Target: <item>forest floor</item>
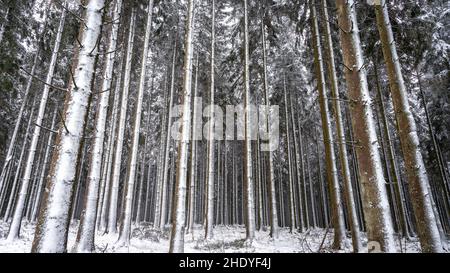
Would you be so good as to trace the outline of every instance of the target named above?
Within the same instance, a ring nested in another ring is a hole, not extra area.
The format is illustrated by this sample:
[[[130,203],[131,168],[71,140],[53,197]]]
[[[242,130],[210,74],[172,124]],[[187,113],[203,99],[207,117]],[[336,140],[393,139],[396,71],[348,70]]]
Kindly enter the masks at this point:
[[[228,253],[232,252],[247,253],[301,253],[324,252],[352,252],[351,241],[349,239],[347,245],[343,250],[337,251],[331,249],[333,238],[332,230],[327,231],[324,229],[310,229],[303,233],[294,232],[289,234],[289,228],[284,228],[280,229],[279,239],[275,240],[270,238],[268,229],[264,231],[257,231],[255,240],[251,244],[247,244],[245,240],[245,226],[218,226],[214,228],[214,239],[207,242],[203,239],[204,233],[200,225],[194,227],[194,232],[185,236],[185,252],[190,253],[206,252],[209,253]],[[117,240],[117,236],[105,235],[97,235],[95,240],[96,246],[96,252],[145,253],[164,253],[169,251],[169,230],[162,232],[156,231],[148,225],[144,223],[139,227],[133,227],[133,232],[129,247],[118,247],[114,244]],[[9,252],[29,252],[31,248],[35,225],[23,222],[21,232],[21,239],[14,242],[7,242],[5,238],[7,234],[9,225],[0,220],[0,253]],[[417,240],[411,241],[402,240],[401,244],[402,252],[419,252],[420,248]],[[77,223],[70,226],[68,242],[68,250],[72,248],[76,237]],[[400,241],[396,241],[400,250]],[[364,245],[367,239],[363,238]]]

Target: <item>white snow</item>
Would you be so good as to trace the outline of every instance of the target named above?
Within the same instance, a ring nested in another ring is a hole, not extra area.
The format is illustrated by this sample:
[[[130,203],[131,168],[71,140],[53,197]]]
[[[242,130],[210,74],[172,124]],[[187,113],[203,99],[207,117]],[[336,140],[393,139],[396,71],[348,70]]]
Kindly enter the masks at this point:
[[[269,235],[269,228],[265,231],[256,231],[254,240],[251,245],[247,245],[245,241],[245,226],[218,226],[214,227],[214,239],[208,242],[204,241],[204,228],[199,225],[194,225],[194,235],[190,234],[186,234],[185,239],[185,253],[307,253],[318,252],[326,231],[323,229],[310,229],[303,233],[289,233],[289,228],[280,228],[280,238],[274,241]],[[118,235],[103,235],[97,234],[95,241],[97,253],[167,253],[169,250],[169,229],[163,233],[157,231],[149,224],[144,223],[138,228],[133,225],[130,245],[127,247],[115,247]],[[5,236],[8,230],[8,224],[2,221],[0,223],[0,253],[25,253],[30,252],[34,231],[35,225],[24,222],[22,224],[21,238],[13,242],[6,241]],[[416,253],[421,251],[418,240],[410,241],[406,241],[403,239],[401,243],[402,252]],[[333,240],[333,233],[330,229],[326,236],[321,252],[336,252],[331,247]],[[74,244],[78,227],[78,223],[73,223],[70,228],[69,233],[68,249],[70,250]],[[341,253],[353,251],[349,243],[344,250],[340,250]],[[364,246],[366,243],[366,234],[362,233]],[[396,245],[400,250],[400,242],[396,238]]]

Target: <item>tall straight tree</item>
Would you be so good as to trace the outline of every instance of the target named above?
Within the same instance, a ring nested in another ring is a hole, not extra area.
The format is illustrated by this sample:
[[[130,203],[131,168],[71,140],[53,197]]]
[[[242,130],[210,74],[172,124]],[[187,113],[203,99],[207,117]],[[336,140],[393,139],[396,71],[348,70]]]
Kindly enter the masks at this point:
[[[206,204],[205,239],[212,239],[213,237],[214,206],[214,193],[215,153],[214,130],[214,97],[215,63],[214,65],[215,59],[215,0],[212,0],[211,17],[211,44],[210,67],[210,111],[209,115],[211,120],[210,119],[208,130],[207,156],[208,160],[207,165],[207,177],[206,184],[207,186],[206,191],[207,193]]]
[[[443,252],[442,244],[435,216],[432,205],[432,195],[429,191],[430,187],[426,170],[420,150],[416,126],[409,104],[405,85],[398,56],[388,13],[387,4],[385,0],[375,1],[375,10],[378,29],[380,36],[384,58],[386,66],[395,113],[401,146],[404,158],[406,173],[408,178],[410,194],[412,199],[412,203],[416,219],[419,238],[423,252]]]
[[[116,80],[114,92],[114,100],[112,108],[112,117],[110,123],[109,133],[107,145],[106,150],[106,158],[103,164],[103,172],[101,178],[104,182],[103,198],[100,201],[98,205],[101,209],[100,214],[101,212],[100,219],[97,224],[98,224],[98,229],[103,232],[107,231],[108,219],[108,209],[110,205],[112,176],[112,172],[115,143],[117,132],[116,132],[118,116],[119,112],[120,92],[121,85],[124,60],[123,53],[120,59],[120,63],[118,66],[119,70],[116,76]]]
[[[288,187],[289,203],[288,201],[289,206],[290,232],[292,233],[296,227],[295,218],[295,200],[294,195],[293,166],[291,162],[291,143],[290,136],[289,115],[288,111],[289,111],[287,95],[286,81],[286,77],[283,75],[283,85],[284,97],[285,111],[286,133],[287,155],[288,160],[287,164],[288,174]],[[300,216],[300,221],[299,225],[302,232],[303,230],[303,214],[299,212]],[[300,203],[301,205],[301,196],[299,196]]]
[[[189,188],[188,211],[188,220],[186,233],[192,233],[193,230],[195,209],[196,195],[196,185],[198,189],[198,183],[196,183],[197,177],[197,142],[199,134],[202,130],[201,122],[199,122],[196,118],[199,113],[198,110],[202,109],[200,103],[196,99],[198,95],[198,83],[199,61],[199,56],[197,52],[195,68],[194,87],[194,106],[192,123],[192,139],[190,157],[190,168]]]
[[[394,189],[398,202],[397,201],[398,212],[400,215],[399,220],[402,233],[405,237],[409,237],[407,213],[406,208],[403,187],[401,179],[399,177],[397,163],[395,159],[394,149],[389,128],[388,116],[385,109],[384,100],[380,84],[380,81],[378,73],[378,66],[375,60],[373,63],[376,83],[377,95],[379,110],[381,115],[381,119],[383,123],[383,134],[384,138],[387,143],[387,160],[389,163],[391,179],[394,184]]]
[[[52,133],[48,136],[45,152],[44,155],[43,168],[42,168],[38,182],[37,190],[36,199],[33,205],[31,216],[30,218],[33,223],[36,220],[42,194],[42,190],[45,178],[46,170],[47,170],[46,166],[48,165],[48,161],[50,156],[51,148],[53,148],[52,144],[53,142],[54,132],[50,132]],[[55,108],[53,115],[50,130],[54,130],[56,124],[56,120],[58,109],[56,105]]]
[[[249,54],[249,33],[248,10],[248,0],[244,0],[244,92],[243,96],[245,113],[244,118],[244,128],[245,126],[244,135],[245,139],[244,150],[244,166],[245,203],[244,205],[245,209],[246,240],[252,241],[255,236],[255,231],[254,186],[252,162],[252,144],[250,136],[251,134],[252,126],[249,119],[250,111],[250,87]]]
[[[176,64],[178,31],[177,30],[177,35],[174,37],[175,43],[174,43],[172,60],[171,77],[170,91],[169,100],[169,104],[167,126],[165,132],[165,148],[162,173],[161,175],[160,188],[160,193],[157,198],[159,198],[155,212],[155,224],[158,224],[159,229],[163,229],[166,223],[167,202],[168,200],[167,195],[168,191],[169,169],[170,154],[171,140],[171,133],[173,110],[175,90],[175,75]]]
[[[73,190],[73,184],[75,177],[77,159],[79,155],[83,136],[90,97],[92,93],[92,85],[97,57],[98,47],[103,18],[104,0],[89,0],[84,2],[85,11],[84,18],[81,24],[79,35],[80,46],[76,50],[73,65],[73,78],[69,87],[62,116],[63,126],[59,129],[53,154],[44,197],[32,246],[32,252],[66,252],[69,221],[70,221],[70,209]]]
[[[111,25],[107,50],[108,55],[106,57],[102,79],[101,90],[99,91],[98,104],[95,121],[95,136],[89,157],[88,173],[87,180],[87,191],[84,206],[84,210],[82,213],[76,241],[74,248],[76,252],[91,252],[95,249],[94,242],[95,229],[98,197],[99,193],[99,187],[101,176],[103,150],[110,91],[112,83],[113,70],[117,46],[118,33],[122,4],[122,0],[115,0],[111,10],[112,14],[111,19],[113,23]]]
[[[343,211],[343,207],[338,176],[336,164],[336,159],[334,150],[334,146],[330,115],[328,105],[328,97],[326,91],[324,68],[319,30],[316,9],[314,0],[310,0],[310,4],[313,34],[314,60],[316,69],[317,83],[319,94],[319,101],[321,112],[322,127],[324,139],[326,162],[326,168],[331,200],[331,215],[334,232],[334,237],[333,248],[340,249],[344,247],[343,245],[345,240],[345,227]]]
[[[323,18],[322,20],[325,32],[325,55],[328,68],[328,77],[331,89],[331,93],[333,98],[333,104],[335,116],[338,141],[339,155],[346,203],[347,205],[349,223],[352,234],[353,252],[360,252],[362,248],[361,238],[359,229],[360,229],[357,215],[353,192],[350,169],[348,160],[347,147],[347,143],[345,135],[344,126],[341,109],[337,75],[335,66],[334,49],[331,34],[328,11],[326,0],[321,0],[321,7]]]
[[[368,236],[368,243],[369,249],[379,247],[381,251],[390,252],[396,252],[393,233],[394,233],[390,210],[382,168],[380,155],[378,150],[377,139],[374,116],[371,107],[371,100],[368,88],[367,79],[360,41],[358,24],[356,17],[355,4],[353,0],[338,0],[336,1],[340,34],[340,41],[343,55],[345,70],[344,68],[350,102],[350,107],[354,141],[352,145],[358,145],[356,150],[361,188],[363,197],[363,207]]]
[[[188,161],[188,153],[191,125],[191,96],[192,74],[192,60],[193,50],[192,46],[193,28],[193,24],[194,16],[193,12],[194,6],[194,0],[189,0],[187,4],[187,16],[185,38],[185,47],[183,85],[183,104],[182,109],[181,132],[179,136],[179,145],[177,165],[177,175],[175,187],[175,195],[172,216],[173,220],[169,252],[174,253],[184,253],[184,238],[186,211],[186,196]]]
[[[64,28],[66,13],[66,2],[62,8],[61,15],[53,49],[50,63],[38,111],[38,114],[35,121],[35,125],[27,159],[18,198],[14,212],[14,214],[8,235],[8,240],[14,240],[18,238],[21,223],[30,181],[35,160],[35,155],[39,140],[43,120],[50,90],[56,66],[59,50],[60,48],[62,35]]]
[[[154,218],[153,225],[155,228],[160,227],[160,220],[161,204],[163,180],[164,159],[166,154],[166,143],[167,137],[166,137],[168,122],[167,120],[169,115],[170,107],[168,107],[167,80],[168,76],[167,70],[164,82],[164,89],[163,110],[161,114],[161,130],[160,143],[159,158],[156,181],[156,187],[154,195],[155,195],[155,201]]]
[[[118,200],[119,188],[119,183],[121,171],[121,163],[124,138],[126,117],[128,104],[128,96],[130,87],[131,75],[131,69],[134,46],[135,27],[136,15],[133,8],[130,20],[126,56],[125,66],[124,81],[122,92],[122,96],[120,109],[119,122],[117,130],[117,136],[114,159],[111,189],[110,202],[108,221],[108,232],[113,234],[117,233],[117,210],[119,199]]]
[[[126,185],[125,204],[122,213],[123,213],[118,244],[129,245],[131,230],[132,209],[134,193],[134,185],[136,177],[137,162],[139,143],[139,135],[141,124],[141,116],[143,101],[148,60],[149,47],[151,31],[152,20],[153,0],[149,0],[147,8],[147,20],[145,33],[144,44],[138,90],[134,115],[131,149],[131,154],[129,158]]]
[[[263,52],[263,77],[264,99],[265,104],[267,108],[265,113],[266,117],[266,124],[265,124],[269,139],[268,143],[269,147],[268,164],[268,176],[269,206],[269,217],[271,229],[270,232],[270,236],[273,238],[278,238],[279,233],[278,230],[278,217],[276,201],[275,178],[273,162],[273,154],[272,150],[273,146],[273,141],[271,135],[270,103],[268,80],[267,71],[267,61],[266,38],[265,28],[262,18],[261,21],[261,29]]]

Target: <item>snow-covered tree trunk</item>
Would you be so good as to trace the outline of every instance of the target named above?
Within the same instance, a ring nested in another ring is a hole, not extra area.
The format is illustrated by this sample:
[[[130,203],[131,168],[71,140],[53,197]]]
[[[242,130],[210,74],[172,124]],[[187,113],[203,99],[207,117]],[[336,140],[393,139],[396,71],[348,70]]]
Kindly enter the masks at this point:
[[[255,236],[255,212],[254,205],[255,207],[254,192],[254,181],[252,171],[252,144],[250,136],[252,128],[249,118],[251,98],[250,97],[250,73],[249,68],[250,64],[249,57],[250,59],[249,46],[249,34],[248,11],[248,1],[244,0],[244,92],[243,96],[244,100],[244,106],[245,110],[244,123],[245,130],[244,131],[245,140],[244,151],[244,172],[245,176],[244,179],[245,190],[246,232],[246,240],[252,241]]]
[[[186,233],[193,233],[194,220],[196,192],[195,191],[198,183],[196,183],[197,177],[197,140],[199,132],[201,132],[202,128],[201,124],[198,124],[196,117],[199,114],[197,110],[201,109],[202,105],[198,105],[196,98],[198,95],[198,83],[199,61],[199,56],[197,53],[195,69],[194,86],[194,106],[192,124],[192,137],[190,157],[190,175],[189,184],[188,215],[188,220]]]
[[[307,198],[306,179],[305,170],[305,166],[303,158],[304,155],[303,150],[303,140],[299,136],[299,144],[302,144],[297,146],[296,134],[295,117],[295,113],[292,101],[292,90],[289,90],[289,100],[290,115],[292,135],[293,139],[292,138],[294,149],[293,154],[293,160],[295,160],[292,166],[295,170],[297,184],[298,186],[297,196],[298,202],[298,208],[294,209],[295,212],[299,217],[295,219],[298,221],[298,225],[300,232],[303,232],[305,227],[308,228],[309,226],[309,218]],[[294,192],[294,201],[295,199],[295,186],[293,186]],[[293,183],[295,181],[293,178]]]
[[[353,184],[353,188],[355,191],[355,204],[358,209],[358,218],[361,231],[365,231],[365,224],[363,215],[362,194],[359,172],[358,159],[357,161],[356,149],[353,134],[352,122],[350,116],[349,105],[346,103],[347,109],[343,109],[346,117],[345,119],[348,130],[347,137],[349,143],[350,153],[350,157],[352,162],[353,178],[354,183]]]
[[[151,117],[152,119],[152,106],[154,85],[155,73],[155,61],[153,61],[152,68],[152,73],[150,87],[148,93],[148,99],[146,129],[147,132],[144,139],[145,145],[143,152],[141,176],[141,186],[146,176],[146,186],[145,199],[138,202],[138,209],[137,214],[138,215],[136,220],[138,224],[142,221],[147,221],[147,216],[151,208],[153,200],[150,195],[150,191],[151,187],[153,193],[155,185],[151,183],[153,179],[154,171],[152,168],[152,155],[151,153],[148,161],[148,165],[147,172],[145,172],[146,155],[148,146],[151,146],[151,139],[152,135],[150,134],[152,126]],[[140,204],[142,202],[144,206],[143,213],[141,211],[142,209]],[[141,217],[141,212],[143,214]],[[141,193],[140,197],[141,199]]]
[[[389,128],[388,117],[385,108],[383,96],[380,84],[380,79],[378,73],[378,65],[374,60],[374,71],[376,83],[377,96],[379,108],[383,125],[383,132],[384,138],[387,143],[386,145],[387,155],[387,160],[389,163],[390,170],[386,172],[388,172],[388,176],[394,185],[394,189],[397,200],[398,213],[400,214],[399,218],[400,226],[401,231],[404,236],[409,237],[408,224],[408,220],[406,214],[406,204],[403,192],[403,184],[399,176],[397,164],[395,159],[393,143],[392,142]]]
[[[108,219],[109,212],[108,209],[110,205],[111,193],[112,176],[113,160],[114,155],[117,132],[117,123],[119,111],[120,93],[121,85],[124,60],[124,56],[121,56],[121,60],[118,67],[119,71],[116,76],[116,81],[114,93],[114,99],[112,111],[112,118],[110,123],[110,127],[109,134],[106,151],[107,156],[101,180],[105,180],[104,183],[103,197],[100,201],[99,208],[101,208],[100,215],[100,219],[98,225],[98,230],[103,232],[107,231]]]
[[[289,209],[290,229],[291,234],[296,227],[295,222],[295,212],[294,191],[293,174],[291,158],[291,151],[289,122],[288,104],[287,95],[286,80],[284,75],[283,80],[284,99],[285,109],[285,115],[287,147],[287,154],[288,160],[287,164],[288,174],[288,181]],[[301,223],[300,227],[303,229],[303,214],[299,214]]]
[[[86,191],[86,197],[84,200],[84,209],[80,219],[80,223],[74,248],[74,252],[91,252],[95,250],[94,239],[96,223],[97,207],[101,175],[103,150],[109,101],[110,91],[112,84],[112,78],[116,52],[119,23],[122,5],[122,0],[116,0],[113,5],[112,12],[112,22],[107,49],[108,54],[105,61],[101,87],[99,93],[97,109],[94,127],[96,128],[92,146],[90,150]]]
[[[360,41],[359,32],[356,16],[355,5],[354,0],[336,0],[337,5],[338,21],[340,32],[340,39],[345,68],[344,69],[350,103],[351,116],[354,139],[353,145],[357,145],[356,151],[359,169],[360,182],[363,196],[363,200],[365,220],[368,234],[368,243],[369,249],[378,248],[382,251],[389,252],[396,252],[393,234],[393,229],[390,211],[377,141],[374,117],[371,107],[371,100],[368,88],[366,73]]]
[[[149,47],[152,22],[153,0],[149,0],[147,8],[147,19],[143,49],[141,68],[138,90],[134,115],[133,128],[132,132],[131,153],[129,156],[128,170],[126,182],[126,191],[125,204],[122,212],[123,214],[118,244],[129,245],[129,243],[131,232],[132,208],[134,193],[134,186],[136,175],[138,153],[142,111],[143,99],[148,60]]]
[[[25,202],[33,168],[35,155],[40,135],[42,123],[43,121],[49,93],[54,75],[58,55],[61,42],[61,39],[64,28],[66,13],[66,2],[62,10],[59,25],[56,36],[49,67],[37,115],[29,151],[27,158],[24,172],[17,202],[15,207],[13,219],[8,234],[8,240],[16,240],[19,236],[20,227],[23,214],[25,207]]]
[[[321,112],[322,127],[324,139],[326,162],[326,167],[327,176],[330,192],[332,212],[331,214],[334,231],[334,236],[333,249],[342,249],[346,240],[345,232],[346,232],[344,219],[342,199],[337,171],[331,122],[328,105],[328,97],[326,91],[324,68],[319,30],[316,11],[315,2],[314,0],[310,2],[311,11],[312,29],[313,33],[314,61],[316,69],[317,85],[319,93],[319,101]]]
[[[211,44],[210,67],[210,114],[209,112],[210,119],[208,131],[207,154],[207,173],[206,186],[207,184],[206,193],[207,191],[206,206],[205,239],[213,239],[214,209],[214,172],[215,160],[214,123],[214,109],[215,99],[214,95],[215,85],[215,16],[215,0],[212,0],[211,20]]]
[[[161,194],[163,182],[163,178],[164,162],[166,147],[166,142],[167,138],[166,137],[167,129],[166,127],[168,123],[167,121],[169,113],[170,108],[168,106],[167,83],[168,79],[167,70],[166,73],[164,84],[163,112],[161,118],[162,122],[161,123],[161,132],[160,141],[159,158],[157,164],[157,172],[155,194],[154,192],[155,200],[155,206],[153,220],[153,228],[159,228],[160,224],[161,200]]]
[[[76,166],[73,162],[76,162],[79,154],[81,141],[84,135],[84,126],[86,121],[87,109],[92,91],[92,84],[97,56],[98,46],[102,24],[104,0],[90,0],[86,2],[84,20],[81,24],[79,39],[81,45],[75,55],[73,70],[73,80],[69,86],[62,118],[63,125],[59,130],[53,155],[45,192],[32,247],[32,252],[62,252],[66,251],[67,240],[70,217],[70,210]]]
[[[130,86],[132,63],[134,44],[136,14],[133,8],[130,20],[125,65],[124,83],[123,85],[118,128],[117,129],[117,138],[114,157],[112,174],[110,202],[108,220],[108,232],[112,234],[117,234],[117,214],[119,187],[119,181],[121,172],[122,154],[126,121],[128,102],[128,97]]]
[[[337,135],[342,177],[345,197],[348,213],[348,220],[352,235],[353,252],[360,252],[362,248],[362,243],[361,243],[359,223],[357,217],[356,208],[354,200],[353,190],[347,152],[347,146],[341,109],[337,75],[335,66],[334,49],[332,41],[329,21],[328,10],[326,0],[321,0],[321,7],[323,18],[322,20],[325,33],[325,55],[328,68],[328,76],[333,102],[333,106],[335,115]]]
[[[36,220],[39,206],[41,201],[42,191],[44,184],[45,177],[46,171],[46,167],[48,164],[51,148],[53,148],[52,144],[53,142],[53,137],[54,133],[50,131],[50,134],[47,140],[47,142],[44,157],[43,165],[38,182],[37,192],[36,195],[36,199],[33,205],[31,216],[31,221],[33,222]],[[55,109],[53,114],[52,121],[50,129],[54,130],[56,123],[56,118],[58,110],[57,106],[55,106]]]
[[[418,234],[423,252],[443,252],[441,240],[432,206],[432,196],[429,192],[429,183],[426,170],[420,150],[416,126],[409,104],[400,64],[399,58],[397,54],[396,48],[387,8],[387,4],[385,0],[380,0],[375,6],[376,19],[379,33],[390,86],[398,129],[399,136],[405,163],[405,167],[409,183],[409,188],[417,224]]]
[[[172,62],[171,79],[168,112],[168,118],[166,130],[165,135],[166,138],[165,143],[165,150],[164,157],[163,172],[161,178],[160,196],[159,197],[161,202],[157,204],[158,206],[155,212],[155,219],[158,224],[159,229],[163,229],[166,223],[167,201],[169,173],[170,153],[171,139],[172,115],[173,115],[172,108],[174,104],[175,82],[175,71],[177,51],[177,35],[173,38],[175,39],[173,55]]]
[[[187,12],[185,40],[185,48],[183,84],[183,95],[182,100],[183,104],[181,130],[179,144],[177,168],[177,177],[175,187],[175,192],[174,203],[172,212],[173,220],[169,252],[174,253],[184,253],[184,240],[186,209],[186,194],[188,167],[188,152],[191,127],[191,100],[192,68],[192,62],[193,48],[192,44],[193,28],[193,18],[194,0],[189,0],[187,4]]]

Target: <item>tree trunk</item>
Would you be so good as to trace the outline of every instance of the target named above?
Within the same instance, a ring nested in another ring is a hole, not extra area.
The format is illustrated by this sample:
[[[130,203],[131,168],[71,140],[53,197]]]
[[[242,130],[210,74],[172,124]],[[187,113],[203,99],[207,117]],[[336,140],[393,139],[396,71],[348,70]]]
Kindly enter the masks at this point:
[[[15,207],[13,219],[9,231],[7,239],[10,240],[14,240],[18,238],[24,209],[25,209],[25,201],[27,194],[33,168],[35,155],[40,135],[41,128],[44,117],[47,102],[51,84],[53,79],[63,31],[65,22],[66,12],[65,8],[67,4],[65,3],[62,9],[61,15],[53,49],[50,63],[41,99],[37,116],[35,121],[35,125],[27,159],[17,202]]]
[[[194,92],[194,106],[192,124],[193,129],[192,132],[192,140],[190,156],[190,173],[189,186],[188,213],[188,220],[186,233],[193,233],[194,220],[195,206],[196,191],[196,187],[198,183],[196,183],[197,177],[197,145],[198,135],[202,129],[201,122],[199,124],[196,118],[197,116],[202,114],[197,111],[202,109],[201,101],[197,101],[198,91],[198,82],[199,60],[199,56],[197,53],[195,69]]]
[[[300,114],[297,110],[298,140],[298,145],[297,143],[295,129],[295,110],[297,106],[294,108],[292,101],[292,89],[289,93],[289,98],[291,113],[291,121],[292,125],[293,139],[295,155],[297,180],[298,192],[298,202],[299,206],[298,208],[299,212],[298,213],[300,221],[298,227],[299,225],[300,232],[304,232],[304,228],[309,228],[310,224],[309,214],[308,209],[308,202],[306,184],[306,179],[304,155],[304,151],[300,118]],[[300,162],[300,166],[298,165]]]
[[[207,186],[206,191],[207,195],[206,200],[206,210],[205,235],[205,239],[210,240],[213,238],[214,205],[214,173],[215,153],[214,130],[214,123],[215,119],[214,114],[214,87],[215,72],[214,67],[215,63],[215,0],[212,0],[211,20],[211,41],[210,78],[210,114],[209,112],[210,119],[208,131],[207,154],[207,175],[206,184]]]
[[[345,226],[339,181],[337,175],[336,159],[335,156],[333,139],[330,116],[328,106],[328,98],[326,92],[324,69],[318,25],[315,4],[314,0],[311,3],[311,12],[313,35],[314,55],[314,59],[316,70],[317,82],[319,94],[319,101],[321,112],[322,127],[324,139],[325,150],[328,182],[331,195],[331,199],[332,211],[331,215],[334,232],[334,236],[333,249],[341,249],[344,247],[345,239]]]
[[[125,57],[121,56],[121,60],[118,68],[119,70],[116,76],[116,84],[114,92],[114,99],[112,113],[112,117],[110,123],[109,138],[108,136],[107,148],[106,152],[107,156],[102,176],[102,180],[104,180],[104,186],[103,199],[100,201],[99,206],[101,210],[100,220],[98,224],[98,230],[103,232],[107,232],[108,218],[109,213],[108,209],[110,205],[111,196],[112,170],[114,164],[113,160],[116,143],[117,135],[117,125],[119,109],[119,103],[121,98],[120,93],[121,84],[123,67]]]
[[[109,43],[107,48],[107,52],[111,52],[106,58],[102,79],[101,89],[99,95],[94,127],[95,129],[95,137],[90,151],[88,173],[86,184],[86,193],[84,201],[84,209],[80,219],[80,223],[74,248],[74,252],[91,252],[95,250],[94,239],[96,223],[97,207],[101,174],[102,160],[108,108],[110,91],[112,83],[113,70],[115,59],[115,53],[117,46],[117,40],[119,25],[119,20],[121,13],[122,0],[116,0],[113,7],[113,15],[111,19],[114,22],[109,33]]]
[[[399,60],[397,53],[392,31],[386,3],[384,0],[380,0],[375,6],[376,19],[383,51],[395,112],[402,151],[404,156],[405,167],[409,183],[409,188],[412,200],[413,207],[416,218],[418,233],[423,252],[443,252],[441,240],[432,206],[432,196],[429,192],[429,182],[425,167],[419,146],[419,139],[417,134],[416,125],[410,109],[405,86]]]
[[[191,94],[192,72],[192,56],[193,16],[194,2],[193,0],[189,0],[188,3],[185,40],[185,48],[183,84],[183,106],[181,132],[179,146],[177,169],[177,176],[175,188],[175,196],[173,210],[172,209],[173,221],[169,253],[184,253],[184,235],[185,227],[186,205],[186,194],[188,162],[188,150],[191,128]]]
[[[84,135],[84,130],[90,97],[92,92],[92,84],[98,49],[98,41],[100,37],[104,4],[104,0],[91,0],[86,3],[85,17],[80,29],[79,39],[81,44],[75,55],[73,70],[73,80],[70,85],[66,98],[64,111],[62,115],[63,126],[58,133],[47,182],[46,189],[32,247],[32,252],[66,252],[67,239],[70,216],[70,202],[73,191],[73,182],[75,177],[76,165],[73,163],[77,161],[80,150],[81,142]]]
[[[122,154],[124,140],[125,126],[128,103],[128,96],[130,87],[131,73],[131,69],[134,45],[135,27],[136,18],[135,11],[133,8],[130,20],[128,42],[126,54],[124,82],[122,92],[119,121],[117,132],[117,138],[113,166],[111,194],[110,198],[108,222],[108,232],[112,234],[117,234],[117,223],[119,184],[120,176],[121,172]]]
[[[252,171],[252,143],[250,138],[251,132],[251,126],[249,116],[251,100],[250,95],[250,87],[249,54],[249,34],[248,11],[248,7],[247,0],[244,0],[244,96],[245,117],[244,121],[245,127],[244,164],[244,172],[245,176],[244,181],[245,189],[245,193],[246,229],[246,240],[251,241],[254,239],[255,233],[255,212],[254,208],[255,204],[254,195],[254,181]]]
[[[166,134],[168,131],[169,122],[168,120],[170,112],[171,106],[168,101],[167,89],[168,75],[168,67],[166,71],[164,89],[163,112],[161,118],[161,132],[160,141],[159,160],[157,166],[158,169],[157,172],[155,196],[155,206],[153,226],[155,228],[160,228],[161,212],[162,197],[163,177],[163,171],[164,171],[167,158],[166,155],[167,146],[166,142],[167,140]]]
[[[345,135],[341,109],[337,75],[335,66],[334,49],[332,41],[329,21],[328,10],[326,0],[321,0],[322,13],[324,17],[323,20],[322,19],[325,32],[325,54],[328,67],[328,76],[330,84],[334,110],[335,115],[338,140],[339,155],[344,188],[345,198],[347,204],[349,225],[352,233],[352,243],[354,252],[360,252],[362,249],[362,245],[360,235],[360,229],[356,209],[353,192],[350,169],[348,161],[347,148],[347,141]]]
[[[52,148],[53,148],[52,142],[53,144],[53,132],[50,132],[50,134],[47,140],[46,148],[45,150],[43,166],[40,175],[38,182],[38,186],[36,194],[36,199],[33,205],[31,216],[30,218],[33,223],[35,221],[37,217],[38,209],[40,206],[41,199],[43,186],[46,172],[46,166],[48,165],[48,161],[51,149]],[[53,115],[50,129],[53,131],[56,126],[56,118],[58,109],[56,105],[55,108]]]
[[[289,128],[289,122],[288,103],[287,96],[286,81],[285,76],[283,80],[284,94],[285,111],[286,131],[287,145],[288,169],[289,197],[289,203],[290,233],[292,233],[295,228],[295,215],[294,208],[295,210],[294,193],[293,172],[292,168],[291,155],[291,150]],[[300,227],[304,227],[302,226],[303,220],[301,220]],[[299,215],[302,217],[302,214]]]
[[[397,204],[399,213],[400,227],[401,231],[404,236],[409,237],[408,226],[408,222],[406,217],[405,198],[403,195],[403,187],[398,175],[398,170],[397,165],[395,161],[395,157],[390,134],[389,128],[389,124],[387,120],[387,114],[385,110],[384,102],[378,72],[378,66],[374,60],[374,69],[376,81],[377,96],[382,122],[383,120],[383,135],[387,142],[386,147],[388,156],[387,160],[388,160],[390,169],[390,173],[392,176],[392,181],[390,182],[394,184],[394,190],[396,197],[398,201]]]
[[[138,92],[136,100],[136,105],[134,111],[134,117],[132,133],[131,154],[129,157],[128,168],[126,183],[126,195],[124,208],[122,210],[123,215],[118,242],[118,244],[129,246],[131,231],[132,208],[134,193],[134,186],[136,175],[139,141],[141,122],[141,118],[143,99],[148,59],[149,46],[152,22],[153,0],[149,0],[147,8],[147,19],[143,49],[141,69],[139,83]]]
[[[354,0],[337,0],[338,22],[340,30],[340,37],[345,69],[345,76],[347,83],[350,102],[350,106],[354,139],[355,141],[351,144],[359,146],[356,150],[360,177],[360,182],[363,194],[363,199],[365,219],[368,235],[368,241],[369,251],[375,250],[379,250],[387,252],[396,252],[393,233],[393,229],[382,169],[380,155],[378,149],[374,118],[371,106],[371,102],[360,42],[359,31],[356,18],[355,5]]]
[[[156,220],[159,225],[159,229],[163,229],[166,223],[167,205],[167,194],[169,170],[170,156],[171,137],[172,117],[173,113],[172,110],[174,103],[175,81],[175,71],[177,51],[177,42],[178,36],[174,37],[175,42],[172,62],[171,81],[170,90],[169,105],[168,112],[169,110],[166,132],[165,152],[164,159],[161,190],[160,199],[160,204],[155,213]]]

